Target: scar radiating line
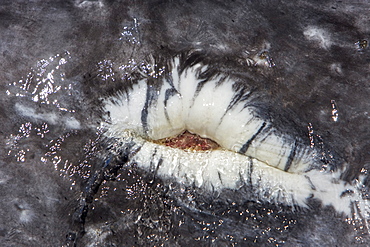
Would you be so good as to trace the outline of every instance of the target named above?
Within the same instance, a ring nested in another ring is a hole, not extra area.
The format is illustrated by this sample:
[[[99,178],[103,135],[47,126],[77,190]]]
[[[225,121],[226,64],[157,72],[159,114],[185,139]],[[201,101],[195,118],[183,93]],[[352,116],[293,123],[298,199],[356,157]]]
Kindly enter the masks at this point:
[[[131,85],[129,89],[111,99],[105,99],[105,108],[110,115],[105,134],[118,142],[115,147],[129,148],[132,153],[128,162],[157,175],[164,179],[170,178],[190,186],[202,187],[207,190],[239,189],[242,184],[248,187],[257,199],[269,202],[306,207],[308,198],[315,198],[321,200],[323,205],[331,205],[341,212],[351,214],[351,203],[356,200],[365,205],[355,186],[341,181],[339,172],[323,172],[315,149],[307,145],[298,137],[280,132],[269,120],[259,115],[253,106],[258,97],[253,97],[257,92],[238,84],[229,77],[202,63],[202,55],[174,58],[167,74],[155,78],[156,86],[150,73]],[[209,148],[208,138],[218,144],[217,148]],[[341,193],[344,191],[354,191],[354,193]],[[167,144],[159,141],[168,140]],[[192,148],[198,145],[200,149]]]

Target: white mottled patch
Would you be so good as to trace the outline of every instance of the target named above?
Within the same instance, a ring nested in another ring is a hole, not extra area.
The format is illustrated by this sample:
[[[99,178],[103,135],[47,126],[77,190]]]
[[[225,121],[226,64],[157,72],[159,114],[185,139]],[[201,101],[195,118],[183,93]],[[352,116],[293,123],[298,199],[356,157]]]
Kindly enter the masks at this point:
[[[85,0],[76,0],[75,3],[76,6],[82,8],[98,7],[100,8],[104,7],[104,3],[100,0],[93,1]]]
[[[343,75],[343,72],[341,64],[337,63],[332,63],[334,64],[331,64],[329,69],[334,73],[334,74]]]
[[[35,109],[28,106],[23,105],[19,103],[15,103],[15,108],[18,114],[22,115],[22,116],[30,118],[36,121],[43,121],[47,122],[51,124],[58,124],[62,123],[63,124],[69,129],[80,129],[81,125],[79,121],[73,117],[61,117],[57,114],[53,112],[49,113],[36,113]]]
[[[81,127],[81,125],[79,121],[73,117],[68,117],[70,118],[64,118],[64,120],[65,124],[68,129],[80,129]]]
[[[15,108],[17,112],[21,115],[25,117],[28,117],[36,120],[40,120],[48,122],[52,124],[56,124],[58,120],[58,116],[54,113],[36,113],[35,109],[21,104],[17,102],[15,105]]]
[[[0,171],[0,184],[4,184],[10,179],[8,175],[7,175],[2,171]]]
[[[20,217],[19,218],[21,222],[26,223],[31,221],[33,217],[33,212],[31,210],[25,209],[27,210],[22,210],[20,214]]]
[[[330,47],[332,44],[331,38],[329,33],[325,30],[321,28],[313,26],[309,26],[309,27],[305,29],[303,33],[306,38],[307,39],[311,41],[317,42],[321,48],[326,49],[330,48]]]
[[[88,227],[86,230],[86,237],[91,240],[86,246],[90,247],[101,246],[102,246],[107,243],[106,242],[105,239],[111,234],[112,234],[110,230],[109,231],[109,226],[104,225],[100,227],[96,226]]]
[[[16,202],[15,205],[15,207],[19,213],[19,221],[23,223],[26,223],[31,222],[34,216],[34,212],[33,211],[27,203],[23,202]]]

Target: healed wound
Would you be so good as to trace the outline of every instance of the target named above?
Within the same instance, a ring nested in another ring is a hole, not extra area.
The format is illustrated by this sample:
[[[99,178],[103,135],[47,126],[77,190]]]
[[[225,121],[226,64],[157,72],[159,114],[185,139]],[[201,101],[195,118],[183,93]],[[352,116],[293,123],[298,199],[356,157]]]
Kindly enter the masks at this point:
[[[206,65],[199,63],[194,64],[175,58],[167,77],[154,87],[150,82],[150,78],[143,78],[132,85],[131,89],[105,101],[105,110],[110,113],[109,123],[105,134],[116,141],[118,148],[130,152],[129,164],[134,164],[145,170],[154,172],[162,178],[174,179],[179,183],[196,186],[211,191],[227,189],[238,190],[242,188],[250,188],[256,200],[307,207],[307,199],[317,198],[325,205],[332,205],[339,211],[351,214],[351,206],[354,200],[360,200],[360,194],[342,197],[342,191],[356,191],[355,187],[340,180],[340,172],[328,172],[322,171],[317,151],[306,145],[299,137],[280,132],[268,119],[261,118],[256,110],[254,92],[241,87],[229,77],[219,74],[206,77],[210,71]]]

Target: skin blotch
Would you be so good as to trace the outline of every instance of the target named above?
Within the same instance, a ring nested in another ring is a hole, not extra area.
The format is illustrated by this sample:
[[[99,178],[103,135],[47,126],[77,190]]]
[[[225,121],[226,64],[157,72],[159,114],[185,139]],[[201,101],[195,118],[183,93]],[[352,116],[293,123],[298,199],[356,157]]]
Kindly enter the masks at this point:
[[[220,147],[217,143],[212,140],[207,138],[203,138],[196,134],[193,134],[187,131],[186,131],[181,134],[174,137],[170,137],[158,140],[154,142],[160,144],[167,146],[180,149],[194,151],[206,151],[213,150],[221,148]]]

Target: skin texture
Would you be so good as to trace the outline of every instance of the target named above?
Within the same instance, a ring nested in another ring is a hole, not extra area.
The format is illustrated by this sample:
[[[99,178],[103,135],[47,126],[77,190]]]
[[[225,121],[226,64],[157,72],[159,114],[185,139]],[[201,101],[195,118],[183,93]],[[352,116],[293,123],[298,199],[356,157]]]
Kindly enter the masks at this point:
[[[162,64],[174,56],[192,51],[200,52],[199,60],[234,78],[244,87],[253,89],[258,96],[255,105],[256,109],[282,132],[299,137],[321,150],[324,163],[333,169],[342,169],[342,180],[352,182],[360,176],[364,181],[363,193],[366,197],[369,181],[367,173],[370,163],[369,108],[369,48],[365,45],[370,33],[368,13],[370,4],[364,2],[342,1],[248,1],[127,1],[5,1],[0,4],[0,121],[2,125],[0,147],[0,182],[1,190],[0,241],[8,246],[190,246],[348,246],[365,245],[369,240],[369,232],[363,212],[356,218],[337,213],[332,207],[322,207],[319,200],[309,200],[308,208],[295,208],[259,201],[253,198],[253,191],[227,191],[211,193],[158,178],[153,172],[143,171],[134,166],[124,166],[129,157],[123,152],[115,156],[109,151],[111,143],[103,138],[99,129],[104,114],[102,99],[128,90],[138,77],[140,69],[148,69],[147,63]],[[153,79],[150,83],[156,86],[159,82]]]

